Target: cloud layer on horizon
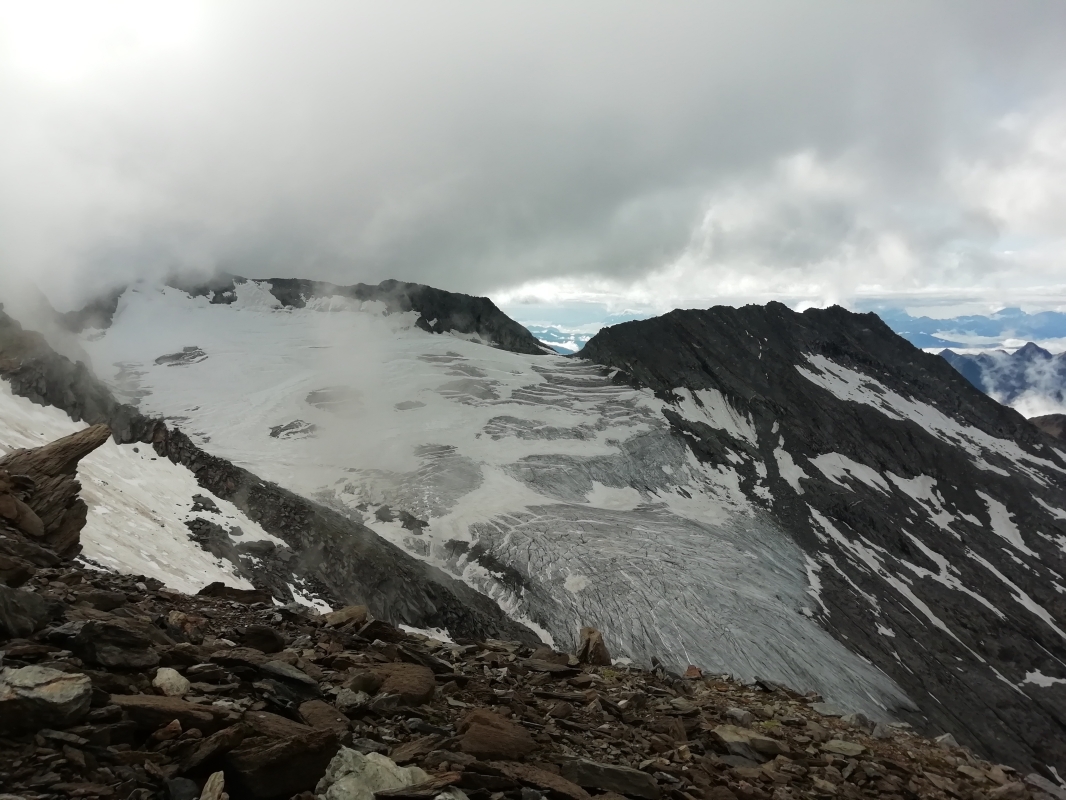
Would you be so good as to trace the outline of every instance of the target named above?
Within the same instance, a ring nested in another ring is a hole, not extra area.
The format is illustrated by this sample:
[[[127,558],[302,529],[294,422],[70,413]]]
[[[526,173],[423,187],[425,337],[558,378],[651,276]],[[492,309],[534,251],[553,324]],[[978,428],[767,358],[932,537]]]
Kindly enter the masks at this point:
[[[60,306],[112,285],[180,270],[373,282],[392,276],[494,297],[507,304],[585,301],[654,309],[775,297],[815,303],[895,296],[933,302],[959,297],[995,305],[1010,295],[1056,307],[1066,299],[1066,5],[1034,2],[709,3],[625,3],[311,4],[251,2],[152,5],[101,1],[87,18],[80,3],[0,3],[7,38],[0,53],[0,271],[33,276]]]

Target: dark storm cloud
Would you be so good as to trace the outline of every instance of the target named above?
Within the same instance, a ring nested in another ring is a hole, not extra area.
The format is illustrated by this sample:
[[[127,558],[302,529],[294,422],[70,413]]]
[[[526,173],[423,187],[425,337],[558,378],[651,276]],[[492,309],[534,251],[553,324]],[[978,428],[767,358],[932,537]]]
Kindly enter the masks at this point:
[[[1021,218],[994,202],[1033,151],[1034,130],[1056,130],[1064,108],[1055,93],[1066,73],[1066,5],[1048,3],[646,3],[282,4],[258,2],[204,5],[188,41],[155,53],[150,44],[128,57],[109,51],[70,80],[54,81],[12,58],[0,85],[0,111],[10,124],[0,147],[0,254],[6,271],[34,272],[50,294],[77,296],[108,282],[184,269],[224,269],[249,275],[317,277],[342,282],[398,277],[481,294],[524,285],[587,288],[668,304],[676,302],[653,288],[658,278],[702,286],[705,294],[779,292],[847,293],[869,283],[895,290],[1005,277],[1055,260],[1058,244],[1046,232],[1063,217],[1050,199]],[[1028,236],[1021,261],[990,252],[1016,228]],[[1066,165],[1066,145],[1059,143],[1052,165]]]

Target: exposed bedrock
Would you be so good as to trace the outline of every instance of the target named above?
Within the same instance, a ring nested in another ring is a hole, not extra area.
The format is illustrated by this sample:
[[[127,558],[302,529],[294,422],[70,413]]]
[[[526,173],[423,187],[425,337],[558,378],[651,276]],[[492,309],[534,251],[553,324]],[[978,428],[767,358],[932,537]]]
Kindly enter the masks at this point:
[[[999,758],[1065,766],[1066,753],[1066,591],[1061,576],[1066,573],[1066,454],[1019,414],[982,394],[941,358],[920,351],[895,334],[873,314],[857,315],[836,307],[797,314],[781,304],[673,312],[658,318],[605,328],[578,356],[618,370],[614,380],[650,388],[679,410],[667,415],[672,427],[705,464],[725,464],[729,454],[755,450],[766,469],[767,512],[803,553],[814,592],[811,604],[816,620],[838,641],[892,678],[921,709],[907,718],[924,728],[952,730],[958,739]],[[722,425],[701,422],[699,404],[706,401],[708,419],[718,392],[755,433],[745,442]]]

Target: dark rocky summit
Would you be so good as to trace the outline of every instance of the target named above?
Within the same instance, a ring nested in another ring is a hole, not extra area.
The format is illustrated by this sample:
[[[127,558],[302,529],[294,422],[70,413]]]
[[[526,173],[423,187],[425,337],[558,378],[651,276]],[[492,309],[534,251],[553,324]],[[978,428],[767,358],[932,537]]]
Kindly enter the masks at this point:
[[[198,448],[186,435],[115,401],[108,389],[81,363],[74,363],[52,351],[39,334],[26,330],[0,311],[0,377],[8,381],[13,392],[40,404],[57,406],[75,420],[108,425],[119,443],[142,442],[152,445],[158,454],[191,469],[200,485],[217,496],[229,500],[289,546],[291,552],[256,553],[258,566],[250,579],[285,602],[293,600],[288,585],[295,577],[332,604],[366,603],[379,618],[425,628],[446,628],[462,635],[535,640],[533,633],[508,618],[495,603],[460,581],[402,551],[356,521],[281,488]],[[226,546],[227,536],[204,536],[209,551]],[[64,511],[84,517],[84,505]]]
[[[808,566],[818,583],[812,614],[833,636],[888,674],[919,705],[919,713],[901,713],[921,730],[952,730],[958,739],[998,758],[1034,764],[1066,765],[1066,601],[1060,577],[1066,569],[1066,462],[1052,440],[1014,411],[979,392],[943,359],[916,349],[871,314],[857,315],[838,308],[797,313],[773,302],[767,306],[672,312],[651,320],[625,323],[603,330],[577,355],[618,370],[614,379],[649,388],[670,402],[681,389],[720,391],[757,432],[757,444],[668,411],[675,432],[704,464],[728,466],[737,453],[755,452],[752,462],[733,459],[744,487],[767,486],[766,510],[809,556]],[[765,477],[754,467],[765,463]]]

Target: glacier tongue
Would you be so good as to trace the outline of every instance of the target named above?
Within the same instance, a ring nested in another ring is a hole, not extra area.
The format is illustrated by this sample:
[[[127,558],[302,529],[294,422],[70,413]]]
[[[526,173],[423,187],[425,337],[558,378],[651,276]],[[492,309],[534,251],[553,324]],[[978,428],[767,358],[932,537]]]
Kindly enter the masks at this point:
[[[767,512],[771,498],[755,428],[718,392],[699,392],[670,403],[650,392],[615,383],[605,368],[554,356],[530,356],[494,349],[458,336],[425,334],[412,313],[385,314],[376,306],[309,304],[302,308],[277,308],[260,285],[238,284],[236,303],[216,304],[171,288],[127,291],[109,328],[82,337],[98,374],[146,413],[162,415],[210,451],[309,498],[324,501],[412,553],[459,575],[563,646],[572,645],[579,624],[603,628],[618,653],[646,662],[653,654],[677,669],[693,662],[707,669],[778,680],[876,716],[910,703],[888,676],[832,638],[813,618],[804,554]],[[730,458],[716,467],[700,461],[669,420],[673,413],[717,433]],[[186,363],[155,363],[160,356],[196,347],[207,357]]]

